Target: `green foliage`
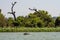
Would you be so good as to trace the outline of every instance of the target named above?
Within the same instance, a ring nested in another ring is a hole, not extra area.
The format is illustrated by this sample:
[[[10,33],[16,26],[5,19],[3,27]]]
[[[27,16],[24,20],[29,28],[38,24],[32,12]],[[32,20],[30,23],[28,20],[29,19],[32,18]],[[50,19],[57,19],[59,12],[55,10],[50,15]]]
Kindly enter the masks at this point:
[[[4,16],[1,12],[1,9],[0,11],[0,26],[2,27],[6,26],[6,21]]]
[[[8,21],[8,26],[13,26],[13,24],[12,24],[14,20],[12,20],[14,19],[10,17],[6,20]]]
[[[56,18],[58,19],[55,20],[55,26],[60,26],[60,16]]]
[[[25,26],[23,27],[54,27],[56,25],[54,24],[58,22],[54,22],[54,19],[50,16],[52,15],[49,15],[47,11],[41,10],[39,10],[33,13],[31,13],[24,17],[22,16],[18,16],[15,21],[12,17],[9,17],[7,20],[1,12],[1,9],[0,12],[0,26],[12,26],[13,27],[18,26],[16,27],[20,26],[19,27]],[[58,20],[56,21],[59,21],[59,17]],[[3,22],[2,23],[2,21],[3,21]]]
[[[0,32],[60,32],[60,27],[54,28],[55,27],[47,28],[33,28],[29,27],[31,28],[22,27],[18,28],[20,27],[9,27],[5,28],[0,28]]]
[[[12,23],[14,27],[17,26],[19,26],[19,23],[17,21],[13,21],[13,23]]]
[[[18,16],[17,19],[17,21],[16,21],[19,25],[20,26],[24,26],[24,22],[25,18],[22,16]]]
[[[24,17],[22,16],[18,16],[15,21],[12,17],[6,18],[5,17],[1,12],[1,9],[0,12],[0,27],[2,27],[4,28],[0,28],[0,32],[60,32],[60,28],[57,26],[60,26],[60,16],[55,19],[57,20],[54,20],[51,16],[51,14],[50,16],[48,12],[43,10],[39,10],[33,13],[31,13]],[[55,28],[56,27],[58,28]]]
[[[28,20],[29,18],[31,22],[32,20],[32,23],[36,25],[38,27],[39,27],[46,26],[44,27],[50,26],[51,28],[51,25],[54,26],[54,23],[52,18],[51,15],[48,15],[48,12],[43,10],[39,10],[39,11],[32,13],[31,12],[28,16]]]
[[[47,26],[52,27],[54,26],[54,22],[52,21],[54,21],[51,16],[52,15],[48,15],[48,12],[43,10],[39,10],[39,11],[32,13],[31,13],[28,15],[24,17],[23,16],[19,16],[15,19],[17,20],[15,22],[12,18],[8,18],[8,25],[11,26],[11,25],[18,26],[31,27],[49,27]]]

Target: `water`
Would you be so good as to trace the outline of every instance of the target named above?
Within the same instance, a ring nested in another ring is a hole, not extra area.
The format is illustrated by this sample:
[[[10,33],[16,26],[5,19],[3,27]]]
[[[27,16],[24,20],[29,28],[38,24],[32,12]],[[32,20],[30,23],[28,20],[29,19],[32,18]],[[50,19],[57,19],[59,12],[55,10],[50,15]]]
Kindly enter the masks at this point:
[[[0,33],[0,40],[60,40],[60,32],[27,32],[31,35],[24,35],[23,36],[24,32],[20,32],[12,33],[14,32],[6,33],[2,32],[4,33]]]

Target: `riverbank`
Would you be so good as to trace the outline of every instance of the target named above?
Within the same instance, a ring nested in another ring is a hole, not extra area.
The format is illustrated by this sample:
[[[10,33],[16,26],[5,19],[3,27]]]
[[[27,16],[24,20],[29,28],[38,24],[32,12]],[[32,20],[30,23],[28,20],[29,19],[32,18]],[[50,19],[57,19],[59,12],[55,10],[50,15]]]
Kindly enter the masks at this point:
[[[60,32],[60,27],[52,28],[32,28],[20,27],[9,27],[5,28],[0,28],[0,32]]]

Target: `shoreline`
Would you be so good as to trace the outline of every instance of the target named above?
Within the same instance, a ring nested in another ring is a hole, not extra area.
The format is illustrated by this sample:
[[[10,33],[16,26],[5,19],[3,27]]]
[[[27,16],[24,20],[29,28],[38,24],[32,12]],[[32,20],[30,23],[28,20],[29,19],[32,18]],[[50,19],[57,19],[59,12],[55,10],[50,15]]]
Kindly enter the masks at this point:
[[[52,28],[53,27],[47,28],[48,27],[44,28],[30,28],[22,27],[18,28],[20,27],[14,28],[15,27],[11,28],[13,27],[10,27],[6,28],[0,28],[0,32],[60,32],[60,27]]]

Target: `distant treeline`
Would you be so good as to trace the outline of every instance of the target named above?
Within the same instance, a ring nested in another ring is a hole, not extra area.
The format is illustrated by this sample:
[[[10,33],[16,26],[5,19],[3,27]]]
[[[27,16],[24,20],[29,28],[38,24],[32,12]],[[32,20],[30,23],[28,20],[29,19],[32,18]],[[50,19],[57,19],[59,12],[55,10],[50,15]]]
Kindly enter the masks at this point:
[[[44,11],[44,10],[38,10],[38,12],[30,13],[28,15],[24,17],[24,16],[18,16],[15,21],[14,18],[11,17],[7,18],[2,13],[0,9],[0,27],[57,27],[57,26],[60,26],[60,17],[57,17],[55,20],[51,15],[49,15],[49,13],[47,11]],[[39,13],[38,12],[39,12]]]

